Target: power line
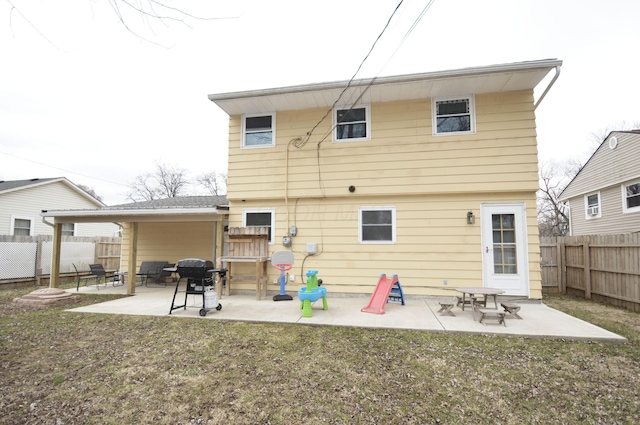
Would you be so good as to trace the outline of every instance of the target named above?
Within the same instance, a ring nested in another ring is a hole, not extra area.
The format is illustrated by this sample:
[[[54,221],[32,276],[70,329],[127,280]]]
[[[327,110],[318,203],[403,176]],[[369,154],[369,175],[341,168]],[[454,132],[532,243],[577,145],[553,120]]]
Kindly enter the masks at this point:
[[[5,152],[0,151],[0,154],[2,154],[26,161],[43,166],[59,170],[64,172],[73,174],[87,178],[100,181],[107,183],[116,185],[124,187],[129,187],[124,184],[111,181],[96,177],[86,175],[76,172],[61,168],[42,163]]]
[[[315,130],[327,117],[332,111],[344,94],[349,88],[360,70],[368,58],[378,42],[387,29],[394,16],[402,4],[404,0],[400,0],[400,1],[389,18],[383,29],[374,42],[366,55],[359,65],[356,71],[341,92],[332,105],[323,116],[306,135],[304,139],[297,140],[293,143],[296,148],[300,148],[304,146]]]

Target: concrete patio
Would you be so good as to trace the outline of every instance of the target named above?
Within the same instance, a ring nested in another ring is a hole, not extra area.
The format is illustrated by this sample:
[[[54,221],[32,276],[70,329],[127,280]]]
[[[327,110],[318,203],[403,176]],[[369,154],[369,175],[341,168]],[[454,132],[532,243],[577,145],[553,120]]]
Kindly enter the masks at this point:
[[[442,316],[437,312],[440,308],[437,297],[408,297],[404,306],[397,302],[388,302],[385,307],[385,314],[372,314],[359,311],[369,302],[369,296],[349,296],[333,295],[329,292],[327,296],[329,310],[323,311],[321,299],[314,304],[312,318],[302,317],[302,311],[296,295],[292,293],[294,300],[274,302],[270,296],[261,300],[255,300],[255,293],[241,293],[220,297],[221,311],[209,310],[205,317],[199,317],[199,311],[202,306],[202,297],[189,295],[186,309],[174,310],[170,316],[179,319],[215,320],[293,323],[311,325],[346,326],[370,328],[414,329],[427,331],[506,335],[536,338],[554,338],[614,342],[627,342],[623,337],[549,307],[538,301],[516,300],[522,307],[519,313],[523,320],[508,318],[505,326],[489,323],[485,325],[475,321],[468,306],[463,312],[458,306],[452,310],[455,316]],[[70,309],[69,312],[161,316],[168,316],[176,284],[168,284],[166,288],[138,286],[135,295],[116,300]],[[124,286],[114,287],[110,284],[98,288],[94,285],[80,288],[80,293],[126,293]],[[178,292],[176,304],[181,305],[184,300],[184,292]],[[67,291],[75,293],[75,288]]]

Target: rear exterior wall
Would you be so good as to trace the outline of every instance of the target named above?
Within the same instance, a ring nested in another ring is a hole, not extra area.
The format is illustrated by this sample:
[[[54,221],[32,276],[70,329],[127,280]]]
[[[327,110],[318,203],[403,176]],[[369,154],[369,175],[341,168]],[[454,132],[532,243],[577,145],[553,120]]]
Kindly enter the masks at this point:
[[[229,227],[242,226],[242,209],[275,208],[275,243],[269,247],[272,252],[283,248],[281,242],[289,227],[295,224],[299,230],[291,248],[296,257],[296,264],[290,273],[296,275],[296,284],[301,284],[300,273],[316,268],[330,291],[350,293],[371,293],[381,273],[398,274],[407,294],[420,295],[450,294],[449,289],[458,286],[482,286],[482,249],[480,237],[480,204],[492,202],[517,202],[526,204],[530,297],[541,298],[535,193],[538,188],[537,150],[532,91],[476,94],[476,130],[475,134],[432,136],[431,99],[377,103],[371,104],[371,141],[332,143],[330,118],[322,122],[303,146],[293,140],[305,135],[325,113],[325,109],[276,112],[276,147],[241,150],[241,116],[230,116],[229,143],[228,198],[230,203]],[[358,206],[394,206],[396,210],[397,235],[396,244],[358,244]],[[319,255],[305,257],[306,242],[317,242]],[[472,210],[477,216],[475,225],[466,225],[466,212]],[[278,289],[274,283],[275,271],[270,271],[270,289]],[[355,192],[349,192],[349,186],[355,186]]]

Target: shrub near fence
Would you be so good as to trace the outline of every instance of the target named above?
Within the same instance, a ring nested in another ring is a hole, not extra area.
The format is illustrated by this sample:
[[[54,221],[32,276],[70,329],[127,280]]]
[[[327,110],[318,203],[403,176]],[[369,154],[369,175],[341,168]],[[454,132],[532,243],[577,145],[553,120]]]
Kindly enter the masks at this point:
[[[640,233],[620,235],[597,235],[562,237],[541,237],[541,266],[543,293],[567,293],[625,308],[634,311],[640,311]]]
[[[0,235],[0,287],[4,284],[26,285],[30,284],[45,285],[49,283],[53,240],[52,236],[16,236]],[[106,270],[118,270],[120,265],[121,237],[73,237],[63,236],[61,243],[61,256],[60,273],[62,277],[69,275],[76,276],[72,264],[76,264],[79,270],[89,270],[89,264],[101,263]]]

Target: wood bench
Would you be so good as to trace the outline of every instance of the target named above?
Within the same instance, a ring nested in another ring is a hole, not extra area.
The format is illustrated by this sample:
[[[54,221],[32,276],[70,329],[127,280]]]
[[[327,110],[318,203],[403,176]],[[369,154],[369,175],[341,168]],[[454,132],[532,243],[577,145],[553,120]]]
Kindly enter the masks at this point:
[[[455,314],[451,311],[454,306],[458,306],[461,302],[461,297],[455,296],[451,298],[443,301],[439,301],[440,308],[437,312],[442,316],[455,316]]]
[[[498,325],[501,324],[506,327],[505,318],[506,312],[494,309],[477,308],[476,310],[481,314],[479,322],[486,326],[486,319],[492,320],[496,320]]]
[[[501,305],[506,313],[509,313],[509,315],[505,317],[510,318],[516,318],[522,320],[522,317],[518,315],[519,310],[520,312],[521,306],[515,303],[511,302],[502,302]]]

